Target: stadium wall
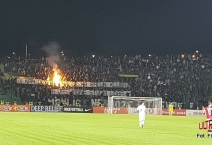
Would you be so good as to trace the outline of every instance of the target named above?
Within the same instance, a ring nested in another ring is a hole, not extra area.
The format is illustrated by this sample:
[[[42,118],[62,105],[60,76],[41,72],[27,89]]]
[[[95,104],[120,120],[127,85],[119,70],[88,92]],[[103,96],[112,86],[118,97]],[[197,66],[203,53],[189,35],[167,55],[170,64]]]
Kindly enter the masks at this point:
[[[38,106],[20,105],[0,105],[0,112],[53,112],[80,113],[91,113],[108,114],[108,111],[112,111],[113,114],[137,114],[136,108],[129,108],[119,107],[115,107],[111,110],[110,110],[106,107],[79,107],[71,106],[73,107],[67,106],[69,107],[57,106],[46,106],[42,105]],[[179,109],[175,109],[173,113],[173,116],[189,116],[200,117],[204,117],[205,115],[203,112],[203,110],[191,110]],[[149,115],[153,115],[160,114],[159,109],[155,108],[147,108],[147,114]],[[168,109],[162,109],[162,115],[168,115],[169,113]]]
[[[109,109],[106,107],[93,107],[93,113],[107,114],[108,112],[109,111],[113,111],[113,114],[137,114],[136,108],[120,108],[114,107],[113,110],[107,110]],[[203,112],[203,110],[192,110],[178,109],[174,109],[173,116],[203,116],[201,117],[205,116]],[[153,108],[147,108],[147,112],[145,112],[149,115],[153,115],[160,114],[159,109]],[[162,109],[162,115],[169,115],[169,113],[168,109]]]

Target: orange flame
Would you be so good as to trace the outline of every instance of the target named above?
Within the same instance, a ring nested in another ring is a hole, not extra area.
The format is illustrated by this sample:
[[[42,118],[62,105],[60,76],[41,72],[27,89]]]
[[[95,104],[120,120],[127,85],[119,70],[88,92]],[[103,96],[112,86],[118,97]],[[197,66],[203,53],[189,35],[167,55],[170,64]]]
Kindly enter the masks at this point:
[[[53,80],[53,82],[57,87],[62,84],[61,76],[59,75],[57,71],[54,71]]]
[[[63,87],[67,81],[66,82],[66,77],[64,77],[59,69],[53,69],[53,72],[52,70],[48,76],[47,81],[48,85],[51,85],[59,87]]]

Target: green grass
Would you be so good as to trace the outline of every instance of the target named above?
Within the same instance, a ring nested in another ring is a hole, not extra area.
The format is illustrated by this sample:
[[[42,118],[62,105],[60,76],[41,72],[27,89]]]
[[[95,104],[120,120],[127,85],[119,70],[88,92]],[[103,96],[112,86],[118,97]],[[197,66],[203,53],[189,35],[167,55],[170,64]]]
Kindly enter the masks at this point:
[[[53,113],[6,113],[0,112],[0,145],[57,145],[61,144],[66,145],[135,145],[133,144],[140,145],[212,145],[212,138],[197,138],[196,133],[203,133],[207,135],[207,131],[200,131],[198,128],[198,123],[204,121],[205,117],[186,117],[152,116],[147,116],[145,126],[143,129],[139,129],[138,122],[138,115],[120,115],[90,114]]]

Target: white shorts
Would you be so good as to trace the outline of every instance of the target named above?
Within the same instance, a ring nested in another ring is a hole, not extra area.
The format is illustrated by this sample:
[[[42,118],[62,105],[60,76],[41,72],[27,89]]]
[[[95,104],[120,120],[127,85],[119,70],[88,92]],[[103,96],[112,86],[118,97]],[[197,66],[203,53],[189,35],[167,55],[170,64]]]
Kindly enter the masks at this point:
[[[145,119],[145,115],[139,115],[139,121],[144,121]]]

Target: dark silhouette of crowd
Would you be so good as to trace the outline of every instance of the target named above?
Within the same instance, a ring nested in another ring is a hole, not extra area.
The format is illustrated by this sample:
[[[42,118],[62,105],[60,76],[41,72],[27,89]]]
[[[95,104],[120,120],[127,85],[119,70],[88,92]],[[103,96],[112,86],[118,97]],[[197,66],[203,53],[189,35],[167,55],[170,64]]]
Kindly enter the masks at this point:
[[[211,99],[212,93],[212,56],[208,54],[203,54],[197,53],[193,55],[170,55],[159,57],[152,55],[144,58],[140,55],[130,56],[115,56],[107,58],[105,57],[81,57],[62,60],[58,65],[59,67],[67,77],[67,81],[102,82],[127,81],[131,86],[131,96],[141,96],[162,97],[164,101],[189,102],[194,102],[200,100],[207,100]],[[52,69],[45,59],[35,60],[25,60],[11,59],[4,59],[4,69],[6,73],[15,76],[20,76],[31,77],[45,80]],[[138,75],[138,78],[120,78],[118,74],[134,74]],[[46,97],[51,94],[44,92]]]

